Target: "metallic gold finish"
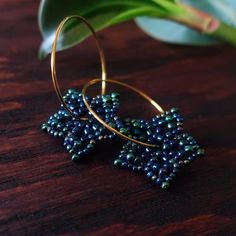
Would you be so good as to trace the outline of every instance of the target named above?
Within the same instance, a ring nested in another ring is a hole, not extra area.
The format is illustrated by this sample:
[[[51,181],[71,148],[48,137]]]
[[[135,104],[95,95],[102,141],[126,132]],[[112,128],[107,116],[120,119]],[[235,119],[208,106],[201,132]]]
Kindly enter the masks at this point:
[[[68,112],[71,116],[77,119],[83,120],[87,120],[87,118],[85,117],[79,117],[73,114],[73,113],[64,100],[58,82],[56,70],[56,55],[57,45],[58,39],[62,30],[64,26],[68,21],[72,19],[76,19],[82,21],[91,31],[97,47],[99,54],[101,64],[102,76],[101,74],[102,82],[102,92],[101,90],[102,95],[105,94],[105,89],[106,83],[105,85],[106,75],[106,62],[103,50],[100,45],[97,35],[93,28],[87,20],[80,16],[75,15],[64,18],[63,20],[62,20],[57,29],[55,34],[55,38],[53,43],[51,55],[51,73],[53,85],[58,98],[60,102],[63,106]]]
[[[96,112],[91,108],[86,98],[86,93],[88,88],[95,84],[100,82],[104,83],[104,80],[100,79],[94,79],[85,84],[82,90],[82,97],[85,104],[90,113],[104,126],[110,131],[115,133],[126,140],[131,141],[135,143],[149,147],[157,147],[157,145],[146,143],[132,138],[123,134],[109,125],[102,119],[98,116]],[[158,104],[151,98],[148,95],[134,87],[125,83],[109,79],[106,79],[105,83],[111,83],[120,85],[131,90],[135,92],[139,95],[141,96],[154,106],[160,113],[164,113],[164,111],[159,104]]]

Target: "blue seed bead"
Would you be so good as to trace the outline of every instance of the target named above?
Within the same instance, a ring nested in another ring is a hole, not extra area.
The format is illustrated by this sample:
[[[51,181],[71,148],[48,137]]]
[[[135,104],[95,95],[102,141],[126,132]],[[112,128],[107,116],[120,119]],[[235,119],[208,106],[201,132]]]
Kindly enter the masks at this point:
[[[156,181],[157,184],[160,185],[162,184],[162,180],[159,178],[157,178]]]
[[[163,145],[163,150],[169,150],[170,149],[170,145],[165,143]]]
[[[154,174],[151,178],[151,180],[155,182],[157,180],[157,176],[155,175]]]
[[[148,178],[152,178],[153,174],[153,173],[154,172],[151,171],[147,172],[147,176]]]

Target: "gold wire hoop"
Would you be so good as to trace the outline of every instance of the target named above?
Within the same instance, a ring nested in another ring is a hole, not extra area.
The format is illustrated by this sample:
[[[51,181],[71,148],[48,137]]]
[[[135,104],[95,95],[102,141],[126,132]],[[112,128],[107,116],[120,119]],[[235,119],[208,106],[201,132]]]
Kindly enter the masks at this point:
[[[86,98],[86,93],[88,88],[93,85],[99,82],[103,82],[103,80],[99,79],[94,79],[85,84],[82,90],[82,97],[85,104],[90,113],[104,126],[109,130],[115,133],[124,139],[130,141],[135,142],[135,143],[150,147],[156,147],[156,145],[148,143],[143,142],[132,138],[123,134],[117,130],[112,127],[103,120],[98,115],[91,107],[88,102]],[[125,83],[114,80],[108,79],[106,79],[106,83],[111,83],[120,85],[133,91],[138,94],[154,106],[160,113],[164,113],[164,111],[159,104],[146,94],[140,90],[132,86]]]
[[[82,21],[91,31],[96,44],[97,49],[98,49],[100,60],[102,75],[101,74],[102,82],[102,86],[101,93],[104,94],[105,92],[106,69],[106,62],[104,54],[102,47],[101,47],[96,33],[90,23],[84,18],[80,16],[74,15],[66,17],[61,21],[61,22],[57,28],[55,35],[55,37],[52,48],[51,57],[51,73],[53,85],[58,98],[61,104],[62,104],[66,111],[68,111],[71,116],[77,119],[86,120],[88,119],[84,117],[79,117],[75,115],[72,111],[67,105],[63,98],[58,82],[56,70],[56,55],[57,45],[58,39],[62,30],[64,26],[68,21],[72,19],[76,19]]]

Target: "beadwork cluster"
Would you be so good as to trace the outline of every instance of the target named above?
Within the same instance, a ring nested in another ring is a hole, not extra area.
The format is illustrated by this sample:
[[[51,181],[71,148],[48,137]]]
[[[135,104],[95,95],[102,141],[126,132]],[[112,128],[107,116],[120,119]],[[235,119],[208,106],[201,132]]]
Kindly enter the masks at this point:
[[[189,135],[183,131],[183,120],[176,109],[172,109],[159,116],[154,117],[151,121],[128,119],[121,119],[117,114],[119,107],[119,94],[115,93],[103,95],[99,95],[95,97],[87,99],[91,107],[107,124],[116,129],[123,134],[133,138],[137,140],[146,142],[156,145],[156,147],[148,147],[128,141],[123,147],[118,157],[114,162],[115,166],[129,169],[135,172],[142,172],[146,174],[148,178],[165,189],[169,187],[170,183],[175,177],[180,168],[188,164],[194,160],[204,155],[204,151],[200,149],[195,140]],[[68,106],[75,116],[80,117],[86,117],[86,120],[75,119],[61,106],[58,112],[51,116],[46,123],[42,124],[42,130],[56,137],[60,137],[64,139],[64,144],[65,148],[71,155],[73,160],[75,161],[88,154],[93,149],[95,144],[103,140],[115,138],[115,134],[109,131],[92,116],[87,109],[83,101],[81,94],[75,90],[70,89],[63,98]]]
[[[89,113],[83,101],[81,93],[79,93],[75,90],[69,89],[65,96],[63,98],[68,106],[71,110],[75,116],[82,117],[87,117],[87,120],[82,120],[73,118],[64,108],[61,104],[60,110],[50,117],[48,121],[42,125],[42,129],[48,133],[56,137],[60,137],[64,138],[64,144],[65,148],[72,156],[72,160],[77,160],[90,152],[93,148],[96,143],[103,140],[108,139],[112,139],[115,135],[112,133],[103,126],[96,121]],[[119,105],[119,99],[118,101],[119,94],[115,93],[110,94],[112,95],[97,96],[93,98],[87,98],[93,109],[100,115],[102,119],[109,123],[114,116],[118,109]]]
[[[114,166],[127,168],[135,172],[144,172],[149,179],[154,183],[160,185],[162,189],[167,189],[170,185],[170,183],[175,177],[180,168],[187,165],[196,159],[204,155],[204,150],[199,147],[193,137],[183,131],[183,118],[178,113],[177,108],[172,108],[171,110],[166,112],[160,116],[157,116],[149,122],[136,122],[141,131],[143,136],[147,138],[148,142],[158,145],[155,147],[147,147],[131,142],[127,142],[123,147],[118,158],[114,162]]]

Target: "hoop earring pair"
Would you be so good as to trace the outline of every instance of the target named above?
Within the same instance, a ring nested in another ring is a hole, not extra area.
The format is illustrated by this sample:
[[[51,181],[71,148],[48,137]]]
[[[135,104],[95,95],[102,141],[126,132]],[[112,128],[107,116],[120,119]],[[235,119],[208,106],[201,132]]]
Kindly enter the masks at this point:
[[[123,138],[126,142],[121,151],[118,157],[114,162],[115,166],[129,169],[135,172],[143,172],[155,183],[159,185],[164,189],[168,188],[171,182],[175,177],[181,167],[204,155],[204,151],[199,147],[194,139],[183,130],[183,119],[175,108],[169,111],[165,111],[151,98],[148,95],[128,84],[106,78],[106,63],[104,54],[94,30],[87,20],[79,16],[71,16],[65,18],[59,25],[57,29],[51,55],[51,72],[53,85],[61,105],[59,111],[49,118],[47,122],[42,125],[42,129],[54,136],[63,138],[66,150],[70,152],[72,156],[72,160],[77,160],[86,155],[93,149],[95,144],[100,141],[113,138],[116,136]],[[56,55],[57,43],[60,33],[67,22],[72,19],[80,20],[87,25],[91,31],[96,43],[100,58],[102,72],[101,79],[94,79],[85,84],[81,93],[70,88],[64,97],[62,94],[57,80],[56,65]],[[106,83],[118,84],[136,93],[148,101],[161,114],[156,116],[151,120],[129,119],[130,118],[123,119],[118,116],[118,112],[120,104],[119,99],[119,94],[115,92],[108,94],[106,92]],[[91,98],[87,96],[87,89],[97,83],[101,83],[101,94]]]

